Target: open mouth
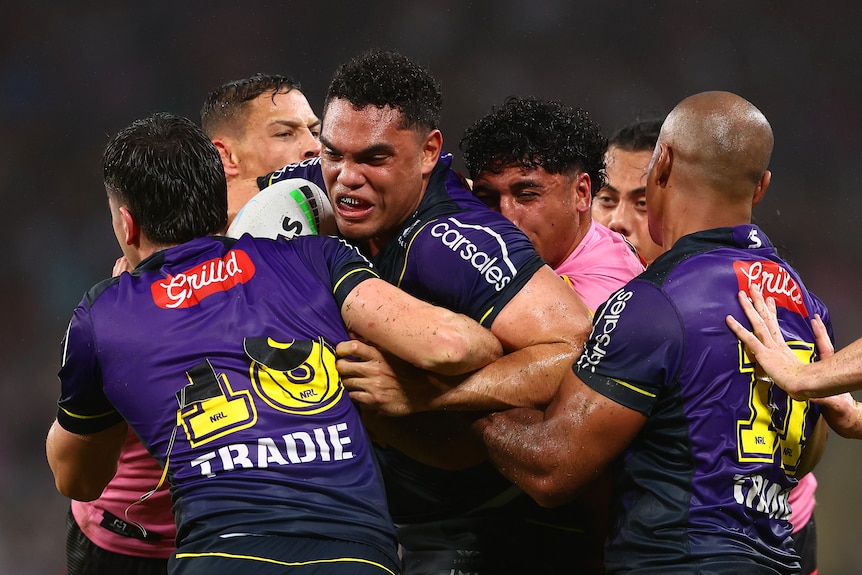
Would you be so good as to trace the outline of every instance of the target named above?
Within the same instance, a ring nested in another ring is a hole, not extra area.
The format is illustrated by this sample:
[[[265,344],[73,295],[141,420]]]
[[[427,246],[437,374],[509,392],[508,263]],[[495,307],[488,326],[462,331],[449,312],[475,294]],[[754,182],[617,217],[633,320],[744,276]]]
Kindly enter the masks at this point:
[[[336,211],[342,216],[350,218],[354,218],[363,216],[373,208],[373,204],[360,198],[346,196],[342,196],[337,199],[336,206]]]

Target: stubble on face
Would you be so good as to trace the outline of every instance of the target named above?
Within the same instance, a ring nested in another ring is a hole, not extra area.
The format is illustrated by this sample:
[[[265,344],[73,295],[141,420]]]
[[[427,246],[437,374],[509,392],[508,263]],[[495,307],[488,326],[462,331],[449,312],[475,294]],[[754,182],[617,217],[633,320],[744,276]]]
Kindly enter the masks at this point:
[[[404,223],[417,208],[423,195],[425,183],[422,171],[422,140],[415,130],[402,128],[400,112],[387,108],[380,109],[372,106],[357,109],[346,100],[336,99],[327,103],[322,140],[321,166],[328,193],[333,206],[339,232],[347,238],[363,244],[363,248],[374,253],[394,237]]]

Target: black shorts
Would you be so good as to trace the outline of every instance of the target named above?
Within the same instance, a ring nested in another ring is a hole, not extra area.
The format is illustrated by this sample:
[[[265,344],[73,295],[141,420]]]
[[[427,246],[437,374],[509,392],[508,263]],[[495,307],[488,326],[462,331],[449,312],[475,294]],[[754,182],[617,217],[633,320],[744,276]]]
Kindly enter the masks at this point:
[[[592,575],[604,573],[602,557],[603,538],[597,538],[588,533],[558,529],[544,524],[499,517],[461,517],[441,521],[399,526],[399,537],[402,547],[404,575],[449,575],[463,573],[473,575],[520,575],[534,573],[545,575]]]
[[[345,541],[269,535],[249,535],[224,538],[214,537],[182,545],[169,561],[169,574],[174,575],[281,575],[288,573],[295,575],[400,575],[400,569],[393,559],[377,548],[359,543]]]
[[[67,515],[66,524],[66,558],[68,575],[166,575],[168,559],[142,557],[120,554],[106,550],[96,545],[83,534],[70,509]]]
[[[808,523],[802,528],[792,534],[795,548],[800,557],[801,571],[801,575],[816,575],[817,571],[817,545],[816,526],[813,514]]]

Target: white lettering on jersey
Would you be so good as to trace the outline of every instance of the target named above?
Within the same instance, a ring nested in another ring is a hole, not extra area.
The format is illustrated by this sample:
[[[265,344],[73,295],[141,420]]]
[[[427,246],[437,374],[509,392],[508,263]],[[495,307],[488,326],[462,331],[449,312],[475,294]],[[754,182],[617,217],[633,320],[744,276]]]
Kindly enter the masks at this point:
[[[498,292],[504,289],[518,273],[514,263],[509,259],[507,246],[499,234],[489,227],[462,223],[455,218],[451,217],[444,221],[435,224],[431,229],[431,235],[441,240],[442,244],[458,255],[480,273],[487,283],[491,284]],[[457,228],[477,230],[486,233],[496,241],[500,249],[499,255],[491,255],[480,250],[478,246],[467,237]]]
[[[224,446],[193,459],[189,464],[193,467],[198,467],[201,475],[211,477],[222,471],[229,471],[238,468],[256,468],[261,469],[276,465],[302,464],[315,461],[334,462],[353,459],[354,453],[344,448],[352,443],[347,424],[343,422],[323,428],[315,428],[311,432],[299,431],[282,435],[283,444],[279,445],[275,439],[267,437],[258,438],[256,449],[250,449],[248,444],[232,444]],[[217,462],[221,463],[220,469],[213,469]]]
[[[748,247],[750,249],[756,249],[762,247],[762,241],[759,237],[756,229],[751,229],[748,235],[748,239],[750,243]]]
[[[589,369],[595,372],[595,367],[607,353],[607,348],[611,341],[611,337],[618,324],[619,319],[626,306],[629,299],[633,296],[633,292],[620,289],[610,297],[594,325],[589,342],[582,355],[578,361],[578,367],[582,369]]]
[[[754,261],[748,268],[740,267],[742,273],[748,281],[749,286],[758,286],[765,296],[785,296],[798,305],[803,305],[803,299],[799,286],[792,276],[781,266],[774,264],[767,269],[761,261]]]
[[[169,301],[166,305],[167,309],[181,307],[187,299],[193,297],[195,293],[213,284],[220,284],[228,282],[235,276],[243,274],[243,270],[238,263],[236,251],[230,251],[225,259],[214,259],[186,272],[170,277],[168,281],[159,283]]]
[[[734,478],[733,493],[735,502],[748,508],[765,514],[774,519],[789,519],[791,512],[789,501],[790,488],[782,488],[780,484],[772,483],[765,477],[758,475],[745,475],[735,474]]]

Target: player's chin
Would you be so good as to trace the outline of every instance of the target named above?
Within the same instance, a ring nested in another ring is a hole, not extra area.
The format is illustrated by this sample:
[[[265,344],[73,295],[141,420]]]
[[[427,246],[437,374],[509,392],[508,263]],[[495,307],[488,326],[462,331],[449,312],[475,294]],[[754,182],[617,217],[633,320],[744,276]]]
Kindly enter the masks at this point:
[[[344,217],[336,212],[335,217],[335,221],[339,234],[348,240],[357,241],[369,240],[377,235],[378,226],[368,218]]]

